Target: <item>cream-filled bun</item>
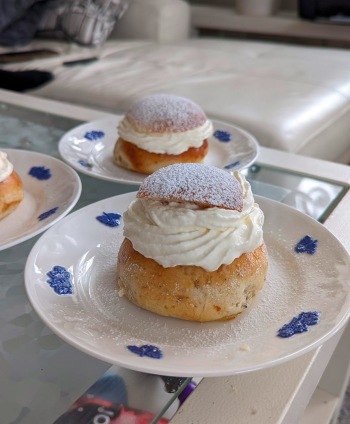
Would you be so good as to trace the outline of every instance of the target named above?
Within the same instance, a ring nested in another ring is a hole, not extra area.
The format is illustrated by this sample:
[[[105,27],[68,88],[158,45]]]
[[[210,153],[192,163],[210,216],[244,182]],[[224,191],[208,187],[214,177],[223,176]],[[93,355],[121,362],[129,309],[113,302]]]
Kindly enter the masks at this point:
[[[124,295],[129,301],[143,308],[161,315],[196,321],[208,321],[232,319],[250,304],[256,293],[262,289],[266,277],[268,261],[267,251],[263,238],[263,213],[255,201],[249,184],[240,173],[231,174],[218,168],[201,164],[176,164],[161,169],[146,178],[141,185],[135,199],[124,214],[124,239],[118,254],[117,277],[120,295]]]
[[[1,219],[10,214],[18,205],[22,200],[24,196],[23,187],[22,182],[19,176],[13,168],[12,163],[8,160],[7,155],[5,152],[0,151],[0,219]]]
[[[118,138],[115,145],[113,155],[115,164],[127,169],[146,174],[150,174],[163,167],[176,163],[203,162],[208,152],[208,138],[213,134],[213,124],[206,116],[202,109],[194,102],[186,98],[168,94],[155,94],[143,97],[134,103],[118,125]]]

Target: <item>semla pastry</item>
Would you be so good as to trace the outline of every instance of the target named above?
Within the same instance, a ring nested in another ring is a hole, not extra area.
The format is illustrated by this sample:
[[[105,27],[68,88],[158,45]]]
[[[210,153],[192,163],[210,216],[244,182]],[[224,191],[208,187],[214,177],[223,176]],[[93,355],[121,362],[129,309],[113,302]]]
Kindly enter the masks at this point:
[[[241,174],[228,172],[215,167],[201,164],[176,164],[161,169],[144,179],[134,199],[124,214],[124,239],[118,254],[117,279],[120,294],[136,305],[161,315],[200,322],[231,319],[243,311],[262,288],[266,277],[268,261],[267,251],[263,238],[263,213],[255,201],[249,184]]]
[[[13,168],[13,164],[9,161],[5,152],[0,151],[0,219],[1,219],[10,214],[17,207],[24,197],[23,186],[22,182],[19,176]]]
[[[176,163],[194,163],[203,162],[208,152],[208,139],[213,133],[212,123],[206,116],[202,109],[194,102],[186,98],[168,94],[155,94],[143,97],[134,103],[118,125],[118,138],[115,144],[113,155],[115,164],[124,168],[141,173],[150,174],[163,167]]]

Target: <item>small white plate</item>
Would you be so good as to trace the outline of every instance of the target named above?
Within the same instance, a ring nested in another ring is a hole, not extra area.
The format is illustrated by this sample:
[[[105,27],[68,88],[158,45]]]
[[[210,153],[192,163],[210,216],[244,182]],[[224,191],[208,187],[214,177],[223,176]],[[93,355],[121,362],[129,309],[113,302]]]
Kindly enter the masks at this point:
[[[146,175],[124,169],[114,164],[113,159],[113,150],[117,137],[117,126],[122,116],[118,116],[114,119],[110,117],[80,125],[66,133],[60,140],[58,146],[60,154],[65,161],[78,171],[97,178],[127,184],[140,184]],[[233,171],[248,168],[256,159],[259,152],[259,146],[255,138],[249,133],[238,127],[217,121],[213,121],[215,136],[208,138],[209,150],[205,162],[206,164],[229,169]]]
[[[18,244],[31,238],[44,231],[66,215],[76,205],[81,193],[81,182],[77,173],[70,167],[63,162],[47,155],[31,151],[11,149],[0,149],[6,153],[15,170],[22,179],[24,191],[24,199],[12,213],[0,220],[0,251]]]
[[[324,227],[316,221],[292,208],[262,197],[255,196],[265,214],[264,236],[269,253],[269,269],[266,283],[249,308],[234,320],[221,322],[199,323],[163,317],[137,307],[118,295],[116,284],[116,266],[118,250],[122,241],[122,223],[116,227],[108,227],[95,218],[106,213],[123,213],[136,193],[128,193],[97,202],[69,215],[46,232],[35,244],[28,258],[25,269],[25,286],[31,303],[43,321],[59,336],[71,345],[99,359],[128,368],[149,373],[174,376],[215,376],[236,374],[273,366],[296,357],[322,344],[346,323],[350,306],[350,262],[348,253],[336,238]],[[309,327],[309,331],[286,338],[277,337],[277,331],[300,312],[316,311],[320,313],[320,323]],[[49,283],[47,274],[56,266],[62,266],[72,275],[73,295],[57,295]],[[159,359],[138,356],[128,350],[127,345],[141,346],[154,345],[162,351],[163,357]],[[307,234],[318,240],[318,248],[315,254],[296,253],[294,249],[299,240]]]

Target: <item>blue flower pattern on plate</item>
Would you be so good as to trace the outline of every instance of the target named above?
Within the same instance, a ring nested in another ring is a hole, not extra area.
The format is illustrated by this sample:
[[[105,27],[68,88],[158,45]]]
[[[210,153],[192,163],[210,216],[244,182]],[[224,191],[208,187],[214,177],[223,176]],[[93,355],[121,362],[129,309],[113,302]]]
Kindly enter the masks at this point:
[[[128,350],[140,356],[141,357],[148,357],[156,359],[161,359],[163,355],[161,350],[157,347],[152,345],[144,345],[140,346],[131,345],[127,346]]]
[[[320,313],[316,311],[310,312],[301,312],[298,316],[293,318],[290,322],[282,326],[278,331],[277,335],[280,337],[285,338],[293,336],[295,334],[305,332],[309,330],[309,326],[318,324],[319,320]]]
[[[53,208],[43,213],[38,216],[38,220],[41,221],[47,218],[55,213],[58,209],[58,207],[54,207],[56,208]]]
[[[220,141],[223,142],[227,142],[231,141],[232,137],[230,132],[223,130],[216,130],[213,135],[216,138]]]
[[[95,141],[104,137],[105,135],[105,133],[103,131],[93,130],[92,131],[86,132],[84,136],[84,138],[85,138],[90,141]]]
[[[52,175],[50,169],[43,166],[34,166],[36,167],[32,167],[29,171],[29,175],[40,180],[46,180],[50,179]]]
[[[47,281],[56,294],[61,295],[70,295],[73,293],[73,289],[71,281],[71,274],[62,266],[55,265],[53,269],[46,274],[49,278]]]
[[[96,217],[96,219],[105,225],[111,227],[116,227],[120,225],[120,221],[122,217],[122,215],[117,213],[109,213],[103,212],[103,215],[99,216]]]
[[[295,247],[295,251],[298,253],[307,253],[312,255],[312,254],[316,253],[318,240],[314,239],[311,236],[307,235],[301,239],[297,244]]]
[[[78,162],[79,164],[86,168],[91,168],[92,166],[91,164],[87,162],[82,159],[81,158]]]
[[[240,163],[240,161],[237,161],[235,162],[225,166],[224,169],[231,169],[237,167]]]

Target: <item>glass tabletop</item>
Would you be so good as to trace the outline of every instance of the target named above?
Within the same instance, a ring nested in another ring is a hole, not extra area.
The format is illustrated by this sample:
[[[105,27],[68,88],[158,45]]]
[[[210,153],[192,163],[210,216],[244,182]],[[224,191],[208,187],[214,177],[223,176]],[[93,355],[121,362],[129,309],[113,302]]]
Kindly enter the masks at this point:
[[[0,405],[2,413],[1,423],[22,424],[61,422],[57,418],[62,414],[66,414],[61,418],[63,423],[75,422],[74,411],[84,406],[84,392],[88,390],[87,398],[91,398],[91,393],[97,393],[107,412],[111,414],[116,404],[124,404],[122,414],[140,414],[145,423],[166,422],[176,411],[181,401],[181,393],[189,384],[191,379],[179,379],[159,377],[117,367],[95,359],[70,346],[51,332],[41,321],[29,303],[25,292],[23,272],[27,256],[40,235],[13,247],[0,251],[0,323],[1,330],[0,351]],[[60,159],[57,147],[58,140],[68,130],[80,124],[81,121],[6,104],[0,102],[0,149],[5,148],[20,149],[43,153]],[[82,194],[73,211],[101,199],[136,190],[137,186],[129,186],[100,180],[81,174]]]
[[[0,352],[0,403],[2,414],[2,422],[14,424],[53,423],[62,413],[73,414],[93,395],[101,394],[101,387],[114,387],[113,395],[103,407],[108,409],[117,404],[125,405],[125,413],[136,410],[140,413],[150,413],[148,422],[167,422],[176,411],[181,401],[181,392],[189,388],[191,379],[181,379],[165,378],[122,369],[91,357],[72,347],[53,334],[41,321],[29,304],[24,287],[23,271],[27,256],[39,235],[16,246],[0,251],[0,325],[1,329]],[[298,209],[322,222],[345,193],[346,188],[339,184],[321,180],[256,163],[244,172],[251,184],[254,193],[285,203]],[[60,138],[65,132],[82,123],[82,121],[7,104],[0,102],[0,148],[20,149],[43,153],[60,159],[57,146]],[[82,194],[73,211],[107,197],[137,190],[137,186],[124,185],[97,179],[83,174],[79,174],[82,184]],[[70,422],[66,414],[64,423]],[[90,388],[87,395],[80,397]],[[99,379],[99,385],[94,385]]]
[[[323,223],[348,190],[348,187],[342,184],[308,176],[307,174],[294,173],[283,169],[283,168],[267,166],[257,162],[243,172],[250,183],[254,193],[270,198],[293,207]]]

